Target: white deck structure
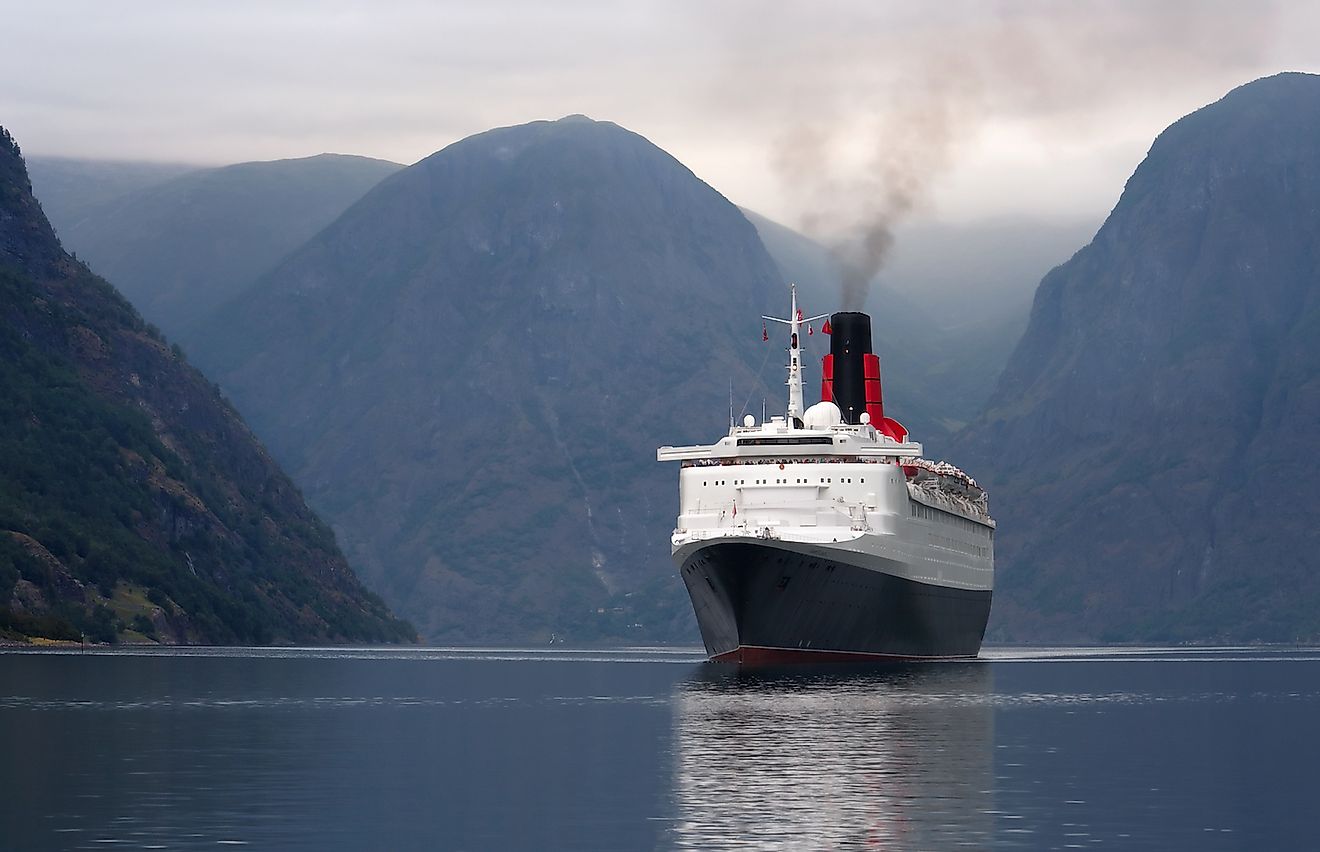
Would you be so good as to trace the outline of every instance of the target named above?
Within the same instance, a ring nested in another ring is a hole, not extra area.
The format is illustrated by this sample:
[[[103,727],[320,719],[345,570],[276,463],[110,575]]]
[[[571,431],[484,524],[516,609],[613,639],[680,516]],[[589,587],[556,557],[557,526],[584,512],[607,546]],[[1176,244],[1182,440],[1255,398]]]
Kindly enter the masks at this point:
[[[757,424],[750,415],[712,445],[659,448],[657,460],[680,462],[680,509],[670,546],[680,566],[692,551],[715,542],[755,540],[788,550],[837,558],[916,581],[964,589],[992,589],[994,521],[989,517],[984,493],[970,478],[949,464],[925,461],[920,442],[894,440],[873,427],[864,413],[859,424],[842,423],[839,408],[831,402],[820,402],[803,411],[799,340],[800,316],[793,292],[791,320],[768,319],[790,325],[789,413]]]

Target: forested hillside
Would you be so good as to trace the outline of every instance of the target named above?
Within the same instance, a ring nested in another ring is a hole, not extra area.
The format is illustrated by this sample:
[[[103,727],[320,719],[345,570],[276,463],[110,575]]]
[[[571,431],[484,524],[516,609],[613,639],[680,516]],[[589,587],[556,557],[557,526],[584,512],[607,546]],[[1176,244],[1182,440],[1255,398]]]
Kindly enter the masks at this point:
[[[305,506],[299,493],[212,385],[160,337],[111,286],[64,252],[33,196],[18,147],[7,132],[0,131],[0,631],[4,636],[221,643],[407,641],[414,632],[361,586],[340,554],[330,530]]]

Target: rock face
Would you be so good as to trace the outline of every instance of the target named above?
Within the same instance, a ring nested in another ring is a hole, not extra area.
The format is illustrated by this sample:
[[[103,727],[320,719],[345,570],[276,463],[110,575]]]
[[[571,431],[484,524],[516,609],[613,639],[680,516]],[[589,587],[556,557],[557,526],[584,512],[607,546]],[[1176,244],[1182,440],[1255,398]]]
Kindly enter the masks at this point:
[[[1112,640],[1315,641],[1320,638],[1320,527],[1314,522],[1320,498],[1320,185],[1320,76],[1285,74],[1250,83],[1172,125],[1159,136],[1092,242],[1042,280],[1027,329],[982,417],[960,436],[958,462],[987,483],[1001,526],[997,554],[1001,570],[990,636],[1003,640]]]
[[[112,287],[65,253],[33,196],[20,153],[8,133],[0,129],[0,633],[113,641],[122,638],[218,643],[393,641],[412,638],[411,627],[392,618],[379,599],[365,591],[340,554],[329,529],[306,507],[299,493],[211,384],[156,335]]]
[[[193,171],[93,203],[79,203],[74,188],[81,186],[93,198],[142,175],[122,173],[126,167],[96,169],[84,163],[81,172],[104,178],[70,186],[70,163],[45,163],[41,178],[33,180],[39,200],[51,209],[51,219],[64,245],[120,289],[148,321],[156,324],[187,348],[192,324],[247,287],[333,220],[381,180],[401,168],[399,164],[357,156],[326,154],[306,158],[248,163]],[[43,192],[51,194],[49,206]]]
[[[761,345],[758,314],[782,310],[788,293],[752,227],[733,205],[650,142],[613,124],[575,117],[490,131],[461,141],[387,179],[245,295],[218,313],[196,340],[196,353],[334,526],[357,570],[428,637],[438,641],[621,641],[696,638],[695,626],[667,553],[677,502],[676,471],[655,462],[656,445],[713,440],[727,429],[729,382],[759,412],[763,395],[781,396],[776,363],[765,369],[770,389],[756,382],[757,367],[783,355],[781,347]]]

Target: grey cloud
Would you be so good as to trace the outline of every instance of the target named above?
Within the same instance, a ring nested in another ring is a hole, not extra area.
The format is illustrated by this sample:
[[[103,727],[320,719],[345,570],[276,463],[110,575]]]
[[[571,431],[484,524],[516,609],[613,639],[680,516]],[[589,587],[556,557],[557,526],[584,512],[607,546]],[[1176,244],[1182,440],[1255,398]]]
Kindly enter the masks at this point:
[[[1274,71],[1270,29],[1304,33],[1316,24],[1306,6],[1209,3],[899,3],[491,2],[137,2],[29,3],[8,15],[0,68],[0,118],[32,153],[219,163],[345,150],[409,163],[462,136],[495,126],[579,112],[617,121],[654,139],[731,197],[808,225],[817,234],[880,258],[893,231],[870,226],[928,210],[932,187],[976,147],[981,128],[1006,117],[1027,122],[1040,135],[1110,139],[1129,104],[1159,102],[1152,116],[1194,107],[1253,76]],[[1292,55],[1311,57],[1309,41],[1300,39]]]

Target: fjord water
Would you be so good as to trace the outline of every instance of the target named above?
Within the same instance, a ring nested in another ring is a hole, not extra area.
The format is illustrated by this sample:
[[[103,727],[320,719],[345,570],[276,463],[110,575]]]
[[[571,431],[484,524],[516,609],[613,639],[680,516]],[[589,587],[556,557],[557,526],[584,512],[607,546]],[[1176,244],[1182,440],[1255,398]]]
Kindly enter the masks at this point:
[[[690,651],[544,652],[421,650],[184,650],[0,653],[0,848],[10,849],[614,849],[1284,849],[1316,847],[1315,780],[1320,763],[1320,653],[1304,650],[989,651],[976,663],[744,672],[704,663]]]

